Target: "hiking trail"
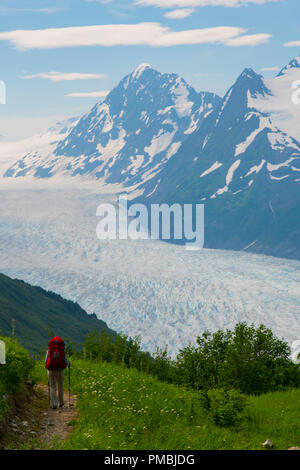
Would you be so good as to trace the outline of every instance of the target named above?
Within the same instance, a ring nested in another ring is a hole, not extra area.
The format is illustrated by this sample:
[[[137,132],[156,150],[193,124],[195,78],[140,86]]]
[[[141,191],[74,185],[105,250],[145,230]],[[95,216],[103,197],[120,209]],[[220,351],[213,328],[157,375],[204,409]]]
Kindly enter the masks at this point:
[[[43,384],[38,384],[28,391],[26,402],[16,403],[14,414],[9,417],[4,431],[0,437],[0,449],[50,449],[66,440],[71,433],[76,418],[78,413],[76,406],[77,400],[77,396],[73,394],[70,395],[70,408],[69,405],[69,396],[67,391],[65,391],[65,405],[61,408],[54,410],[49,406],[48,393],[48,386]]]

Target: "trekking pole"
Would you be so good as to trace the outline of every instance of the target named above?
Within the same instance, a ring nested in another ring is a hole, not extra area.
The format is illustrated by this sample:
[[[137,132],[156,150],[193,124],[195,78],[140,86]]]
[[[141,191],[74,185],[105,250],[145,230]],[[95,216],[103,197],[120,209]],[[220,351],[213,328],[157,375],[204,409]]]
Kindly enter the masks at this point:
[[[48,376],[48,396],[49,408],[50,406],[50,387],[49,374]]]
[[[70,362],[68,367],[69,371],[69,408],[71,407],[70,400],[70,393],[71,393],[70,391],[71,387],[70,372]]]

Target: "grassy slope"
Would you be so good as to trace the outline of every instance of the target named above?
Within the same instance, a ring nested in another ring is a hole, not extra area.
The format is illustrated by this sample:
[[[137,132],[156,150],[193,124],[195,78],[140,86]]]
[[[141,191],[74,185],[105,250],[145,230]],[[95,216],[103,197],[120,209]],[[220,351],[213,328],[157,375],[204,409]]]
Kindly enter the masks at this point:
[[[268,438],[272,440],[277,450],[300,445],[300,389],[263,395],[259,397],[250,397],[247,418],[239,428],[222,428],[215,425],[207,414],[199,405],[197,392],[186,391],[182,388],[160,382],[155,378],[131,369],[104,363],[95,364],[83,361],[72,361],[72,391],[79,395],[80,417],[69,440],[61,446],[66,449],[110,449],[114,450],[125,449],[176,450],[191,449],[195,450],[250,449],[263,449],[261,444]],[[47,380],[43,367],[40,363],[37,367],[37,374],[40,380]]]
[[[108,326],[102,321],[97,319],[95,315],[89,315],[77,304],[51,292],[46,291],[39,287],[34,287],[20,280],[14,280],[0,273],[0,331],[2,335],[10,336],[12,329],[12,319],[15,319],[15,334],[19,341],[28,349],[32,352],[38,352],[41,348],[45,348],[49,339],[49,330],[51,329],[56,334],[66,339],[69,338],[77,343],[83,343],[87,333],[94,329],[100,331]],[[112,330],[108,330],[113,334]]]

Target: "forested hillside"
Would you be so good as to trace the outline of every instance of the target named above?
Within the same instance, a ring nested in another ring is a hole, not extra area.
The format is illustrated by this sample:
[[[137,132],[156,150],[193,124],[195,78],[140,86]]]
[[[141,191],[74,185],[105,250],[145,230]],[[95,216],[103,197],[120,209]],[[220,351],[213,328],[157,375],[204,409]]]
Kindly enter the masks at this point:
[[[47,291],[39,287],[32,286],[22,281],[10,278],[0,273],[0,330],[2,335],[7,336],[15,335],[21,343],[30,351],[34,353],[38,352],[46,346],[52,332],[59,336],[74,343],[82,344],[88,332],[93,330],[102,331],[103,329],[110,334],[115,335],[115,332],[111,330],[107,327],[106,323],[100,320],[94,315],[89,315],[76,303],[64,299],[60,296],[52,292]]]

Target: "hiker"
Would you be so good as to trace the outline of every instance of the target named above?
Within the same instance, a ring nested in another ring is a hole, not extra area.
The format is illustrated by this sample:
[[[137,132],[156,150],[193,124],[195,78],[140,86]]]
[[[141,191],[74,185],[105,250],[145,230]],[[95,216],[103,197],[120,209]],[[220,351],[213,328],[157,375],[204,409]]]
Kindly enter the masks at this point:
[[[64,403],[64,389],[63,385],[64,381],[64,369],[68,366],[70,366],[70,363],[67,358],[65,350],[65,344],[63,340],[57,336],[56,336],[49,341],[47,353],[46,352],[45,366],[48,371],[48,376],[50,391],[50,399],[53,410],[57,408],[59,402],[59,407],[63,407]],[[57,385],[58,387],[58,401],[57,398]]]

